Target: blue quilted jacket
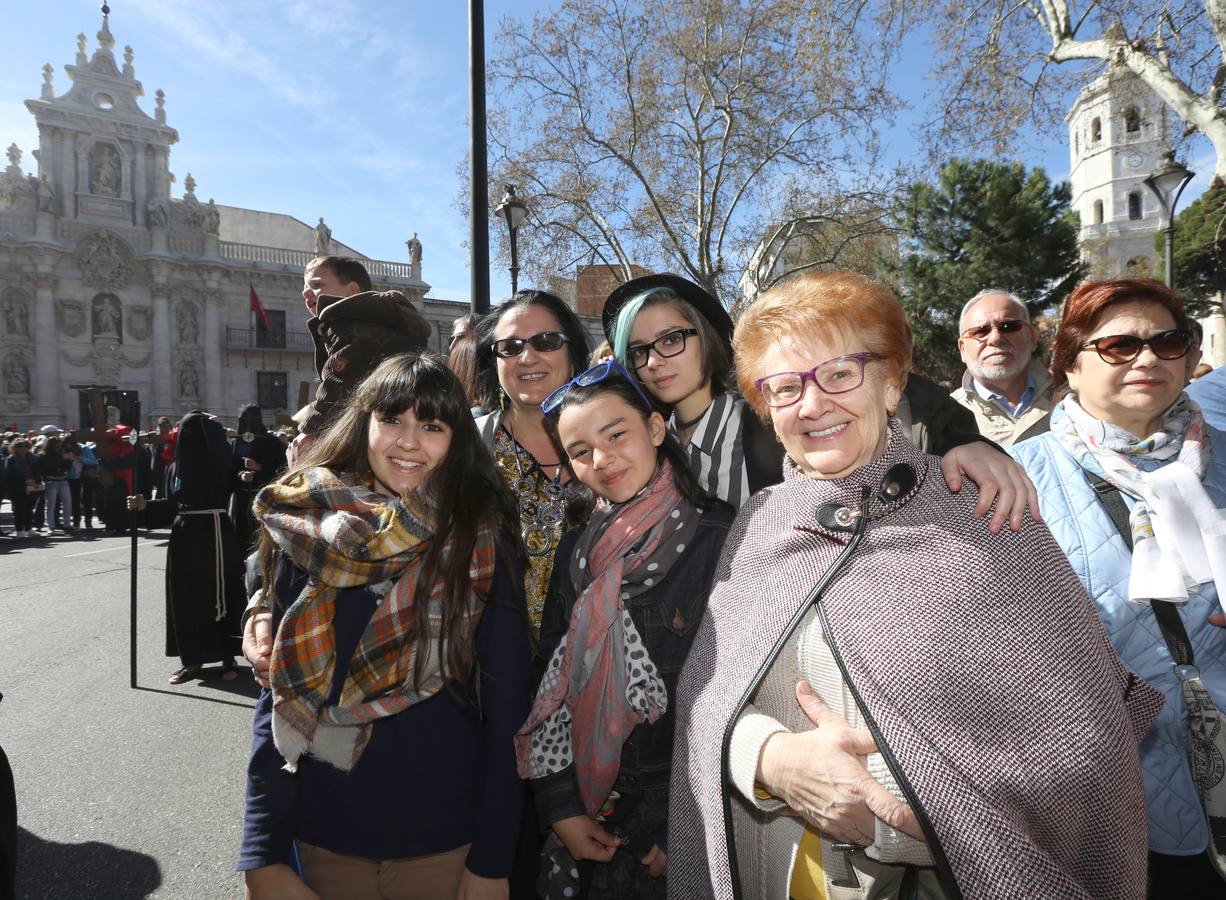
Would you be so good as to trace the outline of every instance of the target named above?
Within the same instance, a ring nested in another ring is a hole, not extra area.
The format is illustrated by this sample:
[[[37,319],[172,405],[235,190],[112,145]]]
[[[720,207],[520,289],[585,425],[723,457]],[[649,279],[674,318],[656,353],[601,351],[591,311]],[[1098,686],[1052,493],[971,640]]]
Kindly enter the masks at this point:
[[[1207,828],[1189,768],[1187,749],[1187,722],[1180,689],[1172,670],[1173,663],[1149,606],[1130,603],[1126,593],[1132,555],[1078,465],[1053,434],[1044,434],[1016,445],[1009,450],[1025,469],[1038,490],[1042,515],[1098,608],[1111,639],[1126,667],[1163,692],[1167,703],[1141,746],[1144,785],[1147,801],[1150,849],[1160,853],[1186,856],[1202,852],[1207,846]],[[1226,710],[1226,630],[1206,622],[1209,614],[1220,610],[1213,583],[1200,586],[1179,609],[1192,643],[1203,680],[1217,705]],[[1206,427],[1214,451],[1204,485],[1217,508],[1226,510],[1226,433]],[[1141,468],[1151,470],[1162,465],[1142,463]]]

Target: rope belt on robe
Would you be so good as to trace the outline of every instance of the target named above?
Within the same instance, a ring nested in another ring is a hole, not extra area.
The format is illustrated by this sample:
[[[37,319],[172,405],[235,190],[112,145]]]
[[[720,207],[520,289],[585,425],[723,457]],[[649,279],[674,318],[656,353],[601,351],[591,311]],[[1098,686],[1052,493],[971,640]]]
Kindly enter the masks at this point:
[[[223,621],[226,614],[226,606],[224,584],[224,555],[222,551],[222,532],[220,520],[220,516],[228,513],[223,509],[211,509],[189,510],[179,509],[178,515],[212,515],[213,519],[215,546],[215,585],[216,593],[215,602],[216,614],[215,621]]]

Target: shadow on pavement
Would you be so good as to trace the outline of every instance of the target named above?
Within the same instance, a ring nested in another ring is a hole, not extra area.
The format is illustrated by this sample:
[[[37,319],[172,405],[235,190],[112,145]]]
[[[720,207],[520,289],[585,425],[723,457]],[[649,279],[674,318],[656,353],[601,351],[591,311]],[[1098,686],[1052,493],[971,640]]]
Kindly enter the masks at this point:
[[[249,710],[254,710],[256,706],[252,703],[244,703],[236,701],[173,690],[137,685],[134,690],[171,696],[182,699],[194,700],[240,707]],[[253,685],[253,692],[250,696],[254,699],[258,696],[258,686]]]
[[[17,899],[22,900],[96,900],[104,897],[110,900],[139,900],[146,897],[162,884],[160,866],[154,858],[142,853],[97,842],[63,844],[45,840],[19,827],[17,834]]]

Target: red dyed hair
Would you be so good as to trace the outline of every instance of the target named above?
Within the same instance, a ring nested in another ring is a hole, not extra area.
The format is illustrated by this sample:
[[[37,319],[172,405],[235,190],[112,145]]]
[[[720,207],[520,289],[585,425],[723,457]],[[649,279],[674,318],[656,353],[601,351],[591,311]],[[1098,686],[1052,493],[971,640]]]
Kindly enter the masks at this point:
[[[863,342],[865,349],[879,355],[895,383],[901,388],[905,383],[911,364],[913,343],[911,330],[898,300],[888,287],[865,276],[848,271],[808,272],[795,275],[767,291],[747,309],[737,322],[732,339],[738,384],[745,399],[764,421],[768,420],[768,410],[755,384],[757,379],[769,373],[761,371],[760,361],[770,348],[786,339],[811,336],[825,339],[835,334],[852,337]]]
[[[1171,289],[1154,280],[1137,278],[1120,278],[1087,281],[1078,286],[1065,302],[1057,332],[1054,340],[1050,370],[1057,399],[1068,392],[1068,371],[1075,369],[1084,342],[1095,329],[1104,311],[1114,304],[1129,302],[1153,303],[1167,309],[1173,317],[1177,329],[1188,329],[1190,324],[1181,302]]]

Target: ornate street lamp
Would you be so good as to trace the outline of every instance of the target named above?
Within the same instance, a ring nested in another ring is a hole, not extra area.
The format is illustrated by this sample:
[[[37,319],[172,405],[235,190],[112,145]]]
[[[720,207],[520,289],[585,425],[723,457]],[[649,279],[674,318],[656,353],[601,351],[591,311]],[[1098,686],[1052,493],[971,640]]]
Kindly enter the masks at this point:
[[[510,253],[510,266],[511,286],[513,296],[517,291],[517,281],[519,269],[517,247],[517,231],[527,216],[528,208],[516,195],[514,185],[507,184],[502,198],[493,213],[506,221],[509,235]]]
[[[1181,163],[1175,161],[1172,152],[1168,151],[1163,156],[1160,166],[1149,175],[1143,182],[1158,199],[1163,217],[1165,257],[1165,281],[1168,288],[1173,287],[1173,248],[1174,210],[1184,189],[1195,174]]]

